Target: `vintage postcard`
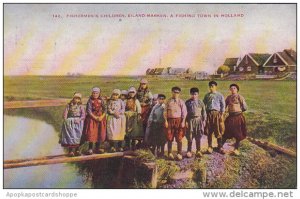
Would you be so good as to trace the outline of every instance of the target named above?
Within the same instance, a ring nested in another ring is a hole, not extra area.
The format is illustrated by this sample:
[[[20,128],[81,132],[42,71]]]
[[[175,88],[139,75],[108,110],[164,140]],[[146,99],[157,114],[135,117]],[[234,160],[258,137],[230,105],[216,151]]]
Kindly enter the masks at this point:
[[[116,189],[151,189],[252,189],[297,189],[297,110],[296,94],[297,62],[296,35],[297,3],[269,4],[94,4],[14,4],[4,3],[3,48],[3,81],[4,85],[3,98],[4,103],[3,124],[3,189]]]

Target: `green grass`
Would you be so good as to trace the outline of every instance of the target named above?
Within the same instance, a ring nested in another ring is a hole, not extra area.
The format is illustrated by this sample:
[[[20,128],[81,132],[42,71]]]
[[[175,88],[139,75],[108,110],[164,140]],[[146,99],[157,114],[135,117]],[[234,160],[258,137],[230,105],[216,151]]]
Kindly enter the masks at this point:
[[[236,156],[226,155],[224,162],[224,170],[219,176],[215,178],[214,182],[206,188],[277,188],[295,188],[297,184],[296,159],[292,158],[282,155],[277,155],[273,157],[266,151],[259,147],[251,143],[247,139],[241,143],[240,151],[241,149],[241,155],[237,157]]]
[[[241,81],[237,82],[240,87],[240,94],[244,96],[249,108],[245,115],[248,125],[249,136],[273,142],[274,143],[285,146],[294,150],[296,149],[296,81],[255,81]],[[131,86],[138,86],[140,77],[109,77],[87,76],[77,77],[55,76],[20,76],[12,77],[4,76],[4,101],[21,100],[47,99],[52,98],[71,98],[75,91],[81,92],[84,97],[89,97],[92,86],[99,86],[102,90],[102,95],[110,96],[112,90],[116,88],[123,89],[127,89]],[[169,98],[171,94],[170,90],[172,86],[180,86],[182,90],[181,98],[185,99],[189,99],[189,88],[197,86],[200,90],[200,99],[208,92],[208,81],[182,80],[169,80],[157,78],[149,78],[149,83],[152,93],[164,93]],[[58,130],[61,124],[60,115],[64,109],[60,108],[40,108],[36,109],[42,114],[38,115],[46,121],[53,119],[52,123]],[[228,86],[234,82],[228,81],[218,81],[218,89],[226,97],[229,93]],[[22,116],[26,116],[25,112],[29,112],[27,117],[36,117],[36,111],[34,108],[16,112],[23,112]],[[15,111],[11,110],[5,110],[5,114],[10,114]]]

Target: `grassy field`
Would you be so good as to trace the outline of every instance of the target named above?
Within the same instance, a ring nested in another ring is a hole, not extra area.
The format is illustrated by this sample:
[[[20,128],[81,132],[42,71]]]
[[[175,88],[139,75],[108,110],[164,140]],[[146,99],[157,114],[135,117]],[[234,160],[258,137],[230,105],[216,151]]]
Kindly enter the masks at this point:
[[[251,81],[241,81],[237,82],[240,87],[240,94],[244,96],[249,108],[245,114],[248,125],[248,131],[250,136],[270,141],[277,144],[296,150],[296,81]],[[99,86],[102,90],[102,94],[109,96],[114,88],[127,89],[131,86],[139,86],[139,77],[104,77],[90,76],[76,77],[54,76],[19,76],[15,77],[4,77],[4,101],[45,99],[54,98],[71,98],[75,91],[81,92],[84,97],[89,97],[92,86]],[[180,86],[182,89],[182,99],[189,99],[189,88],[197,86],[200,90],[200,97],[202,98],[208,90],[208,81],[182,80],[169,80],[157,78],[150,78],[149,83],[152,93],[163,93],[170,97],[170,91],[172,86]],[[61,115],[64,107],[49,107],[47,108],[42,108],[11,110],[5,110],[5,114],[39,118],[51,124],[59,131],[61,123]],[[234,82],[228,81],[218,81],[218,87],[220,92],[226,97],[229,93],[228,86]]]

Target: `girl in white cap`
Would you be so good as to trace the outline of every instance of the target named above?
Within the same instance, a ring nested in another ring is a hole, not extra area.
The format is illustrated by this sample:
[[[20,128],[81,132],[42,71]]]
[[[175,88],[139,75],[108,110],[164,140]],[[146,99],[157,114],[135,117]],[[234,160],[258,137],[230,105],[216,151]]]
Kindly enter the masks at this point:
[[[87,103],[86,109],[87,115],[86,120],[85,118],[83,133],[83,137],[82,141],[84,142],[85,141],[89,142],[89,149],[87,153],[89,155],[93,154],[93,147],[94,143],[96,143],[96,147],[95,152],[98,153],[104,153],[104,149],[100,149],[100,143],[105,141],[106,137],[106,106],[105,102],[100,96],[100,88],[96,87],[92,88],[92,93]]]
[[[128,97],[126,101],[125,113],[126,119],[126,135],[125,139],[126,143],[126,148],[128,149],[130,148],[130,144],[131,142],[132,150],[135,150],[136,146],[136,143],[137,139],[140,143],[143,138],[144,135],[142,127],[141,116],[141,108],[139,100],[136,99],[136,90],[134,87],[130,87],[128,91]]]
[[[85,118],[85,111],[83,105],[82,107],[81,97],[82,97],[80,93],[74,93],[73,99],[69,102],[64,111],[63,116],[64,121],[62,126],[61,133],[61,137],[60,142],[63,147],[65,147],[69,148],[69,156],[76,156],[80,155],[79,147],[82,134],[83,127],[83,123]]]
[[[120,98],[124,103],[126,100],[128,95],[128,91],[126,90],[122,90],[121,93]]]
[[[125,110],[125,105],[121,99],[119,99],[121,92],[119,89],[114,89],[111,96],[110,100],[108,101],[107,110],[107,139],[110,143],[111,147],[111,152],[115,152],[118,151],[122,152],[123,151],[122,144],[123,139],[124,141],[126,123],[125,114],[124,116]]]

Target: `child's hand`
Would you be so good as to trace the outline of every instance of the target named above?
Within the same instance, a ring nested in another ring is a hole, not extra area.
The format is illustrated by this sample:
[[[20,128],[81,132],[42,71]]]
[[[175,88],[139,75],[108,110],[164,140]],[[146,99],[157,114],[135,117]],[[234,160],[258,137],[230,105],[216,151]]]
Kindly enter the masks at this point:
[[[78,119],[74,119],[76,120],[74,121],[76,124],[80,124],[80,119],[76,118]]]
[[[169,122],[165,121],[165,128],[168,128],[168,123]]]
[[[222,113],[220,113],[220,122],[224,122],[224,114]]]
[[[118,119],[120,117],[120,113],[119,112],[115,112],[114,115],[114,117]]]
[[[98,121],[100,122],[104,119],[105,115],[97,117],[100,119]]]
[[[181,124],[181,128],[184,128],[185,126],[185,122],[182,122]]]
[[[188,122],[185,123],[186,128],[188,128]]]
[[[96,116],[94,119],[97,121],[101,121],[100,117]]]

